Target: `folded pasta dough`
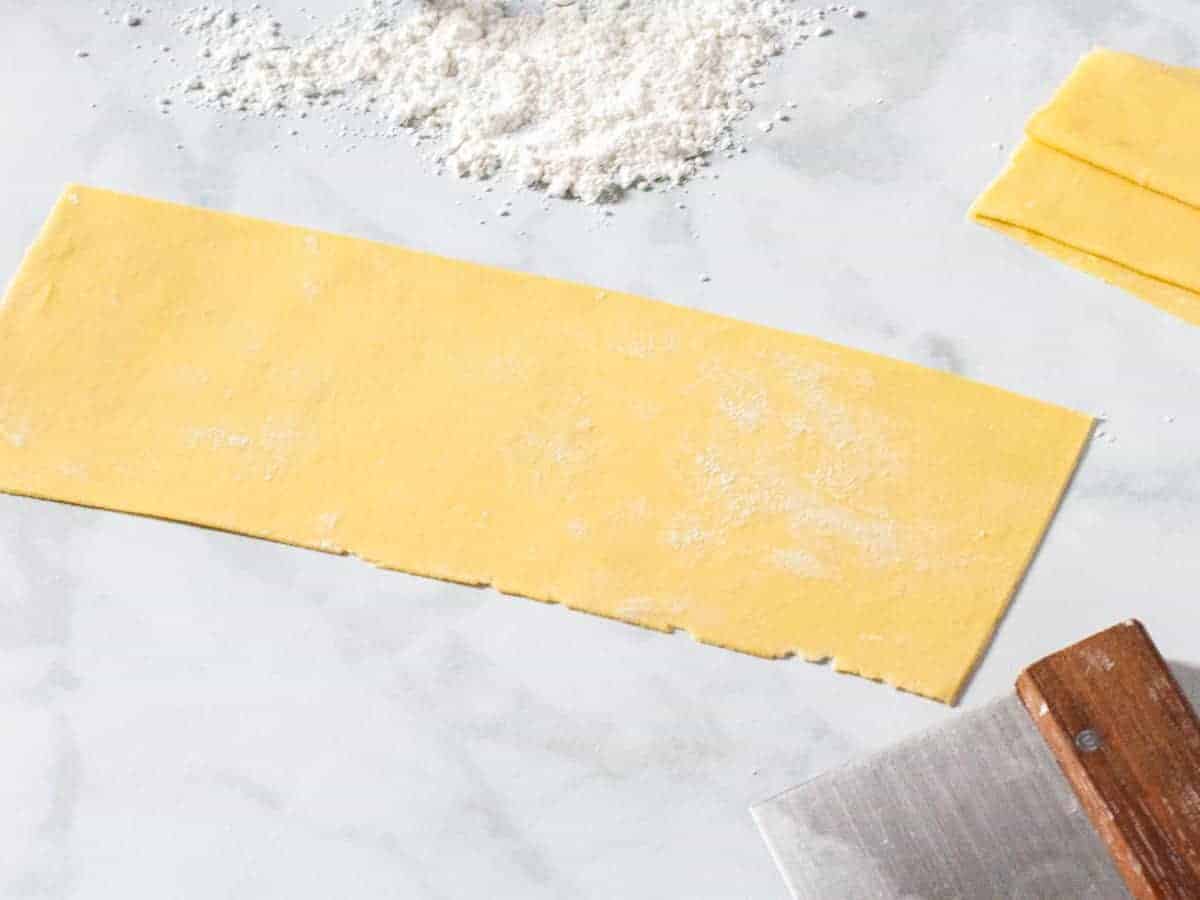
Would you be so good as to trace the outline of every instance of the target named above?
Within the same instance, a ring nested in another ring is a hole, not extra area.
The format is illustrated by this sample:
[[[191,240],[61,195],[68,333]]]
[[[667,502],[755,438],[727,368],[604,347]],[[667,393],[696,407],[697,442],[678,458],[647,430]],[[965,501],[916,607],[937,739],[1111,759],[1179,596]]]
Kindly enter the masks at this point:
[[[1192,323],[1200,322],[1200,208],[1200,71],[1170,67],[1127,54],[1098,49],[1087,55],[1045,108],[1037,112],[1026,126],[1027,138],[998,179],[977,199],[970,213],[975,218],[1065,262],[1100,276]]]

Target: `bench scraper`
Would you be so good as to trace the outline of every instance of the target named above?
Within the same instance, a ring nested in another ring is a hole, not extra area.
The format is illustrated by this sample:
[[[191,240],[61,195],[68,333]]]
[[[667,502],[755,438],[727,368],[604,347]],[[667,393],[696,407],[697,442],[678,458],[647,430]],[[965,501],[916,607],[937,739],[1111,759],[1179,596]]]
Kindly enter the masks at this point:
[[[999,900],[1108,900],[1112,898],[1200,898],[1200,721],[1140,622],[1127,621],[1035,663],[1019,675],[1016,696],[1007,696],[861,762],[819,777],[756,806],[751,810],[793,895],[800,900],[893,900]]]

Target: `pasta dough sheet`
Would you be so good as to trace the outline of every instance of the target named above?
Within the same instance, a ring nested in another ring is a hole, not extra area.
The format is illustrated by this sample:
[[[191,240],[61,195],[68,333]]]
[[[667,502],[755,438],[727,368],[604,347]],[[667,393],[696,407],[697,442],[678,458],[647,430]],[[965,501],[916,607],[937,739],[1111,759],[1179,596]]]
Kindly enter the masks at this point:
[[[1026,126],[1027,139],[1016,151],[1008,167],[973,205],[971,216],[1062,261],[1099,276],[1192,323],[1200,324],[1200,263],[1194,249],[1200,241],[1200,71],[1162,65],[1127,54],[1097,49],[1083,59],[1046,108],[1037,112]]]
[[[0,490],[173,519],[363,558],[378,565],[524,595],[662,630],[685,629],[702,641],[771,658],[796,653],[947,702],[953,700],[988,640],[1048,523],[1090,429],[1086,416],[928,369],[655,301],[292,227],[74,186],[66,190],[11,286],[0,314]]]

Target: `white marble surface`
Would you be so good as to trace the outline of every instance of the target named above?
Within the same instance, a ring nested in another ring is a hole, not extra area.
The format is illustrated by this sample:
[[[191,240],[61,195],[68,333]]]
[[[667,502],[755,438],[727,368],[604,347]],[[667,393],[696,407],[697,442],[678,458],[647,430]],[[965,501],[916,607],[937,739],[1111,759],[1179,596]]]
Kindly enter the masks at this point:
[[[854,756],[955,714],[954,710],[798,660],[769,662],[522,600],[374,570],[360,563],[194,528],[0,496],[0,896],[51,898],[271,897],[782,898],[785,893],[746,806]],[[672,196],[635,196],[602,228],[594,212],[517,195],[511,220],[493,217],[501,192],[477,203],[470,186],[428,175],[406,143],[364,143],[352,152],[322,152],[334,136],[320,123],[246,122],[183,108],[161,116],[152,100],[176,73],[158,45],[188,49],[167,27],[169,6],[152,2],[143,30],[105,24],[98,0],[0,0],[0,198],[0,273],[11,274],[64,181],[75,180],[349,233],[651,295],[920,362],[1109,417],[1116,441],[1091,448],[1044,546],[962,702],[973,706],[1007,690],[1021,664],[1130,614],[1143,618],[1170,658],[1198,662],[1200,560],[1200,330],[963,220],[967,204],[1000,167],[1026,116],[1093,42],[1198,65],[1196,7],[1185,0],[1017,2],[872,2],[868,18],[782,61],[764,94],[799,102],[796,120],[717,168],[722,180]],[[325,13],[345,4],[309,2]]]

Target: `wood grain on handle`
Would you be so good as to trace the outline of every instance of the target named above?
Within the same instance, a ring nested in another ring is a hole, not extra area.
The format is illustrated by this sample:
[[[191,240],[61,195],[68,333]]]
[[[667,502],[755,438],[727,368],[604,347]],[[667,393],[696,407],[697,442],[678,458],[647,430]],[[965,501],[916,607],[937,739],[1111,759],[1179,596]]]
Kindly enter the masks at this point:
[[[1053,752],[1133,895],[1148,900],[1200,899],[1200,722],[1141,623],[1129,620],[1033,664],[1018,677],[1017,692]]]

